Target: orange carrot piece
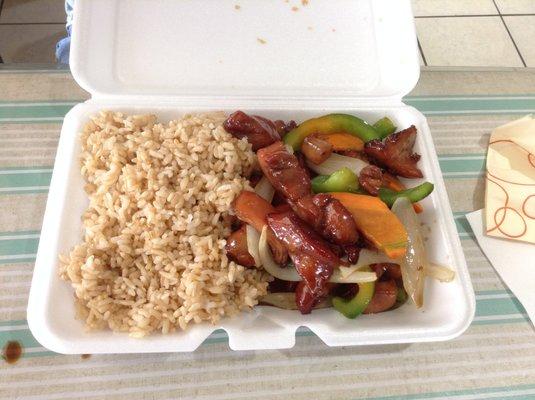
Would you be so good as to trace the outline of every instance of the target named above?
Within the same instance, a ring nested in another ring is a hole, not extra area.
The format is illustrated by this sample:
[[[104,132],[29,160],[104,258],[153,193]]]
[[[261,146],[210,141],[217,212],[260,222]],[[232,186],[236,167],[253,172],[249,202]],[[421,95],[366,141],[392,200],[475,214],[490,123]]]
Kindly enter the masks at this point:
[[[362,151],[364,147],[364,142],[359,138],[351,134],[342,132],[343,133],[320,134],[319,137],[324,140],[330,143],[333,147],[333,151],[340,151],[349,150]]]
[[[383,251],[391,258],[400,258],[406,253],[408,237],[404,227],[397,217],[378,197],[356,194],[338,192],[329,194],[341,202],[352,215],[359,230],[374,246]]]

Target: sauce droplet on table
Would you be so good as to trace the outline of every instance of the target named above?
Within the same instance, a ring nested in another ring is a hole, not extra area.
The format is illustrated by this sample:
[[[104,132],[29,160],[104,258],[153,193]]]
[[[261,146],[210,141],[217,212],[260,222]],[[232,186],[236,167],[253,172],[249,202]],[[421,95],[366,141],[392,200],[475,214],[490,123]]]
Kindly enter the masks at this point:
[[[22,347],[18,341],[8,341],[4,347],[3,349],[2,356],[7,363],[9,364],[13,364],[17,362],[21,356],[22,354]]]

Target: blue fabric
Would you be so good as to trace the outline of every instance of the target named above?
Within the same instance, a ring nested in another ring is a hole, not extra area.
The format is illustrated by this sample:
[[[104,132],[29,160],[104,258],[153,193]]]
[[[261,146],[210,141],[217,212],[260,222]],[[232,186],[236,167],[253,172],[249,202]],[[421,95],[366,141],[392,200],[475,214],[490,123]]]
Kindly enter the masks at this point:
[[[68,36],[60,40],[56,45],[56,58],[59,63],[64,64],[69,64],[70,47],[71,37],[70,39],[73,16],[73,12],[74,0],[65,0],[65,9],[67,16],[66,29]]]

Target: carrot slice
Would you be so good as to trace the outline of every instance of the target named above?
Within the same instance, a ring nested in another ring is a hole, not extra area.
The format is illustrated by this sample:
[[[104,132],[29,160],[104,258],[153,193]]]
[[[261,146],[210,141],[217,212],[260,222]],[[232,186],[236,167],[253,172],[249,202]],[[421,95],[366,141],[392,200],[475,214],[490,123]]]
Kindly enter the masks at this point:
[[[379,198],[373,196],[336,192],[329,194],[341,202],[352,215],[359,230],[374,246],[383,251],[391,258],[400,258],[406,253],[408,237],[405,229],[403,225],[397,217]]]
[[[333,151],[340,151],[349,150],[362,151],[364,147],[364,142],[359,138],[351,134],[342,132],[343,133],[320,134],[319,137],[329,143],[333,146]]]
[[[397,191],[401,191],[406,189],[406,186],[402,183],[393,175],[389,173],[385,172],[384,174],[383,172],[383,182],[385,187],[392,190]],[[423,212],[423,207],[418,203],[413,203],[413,207],[416,213],[420,213]]]

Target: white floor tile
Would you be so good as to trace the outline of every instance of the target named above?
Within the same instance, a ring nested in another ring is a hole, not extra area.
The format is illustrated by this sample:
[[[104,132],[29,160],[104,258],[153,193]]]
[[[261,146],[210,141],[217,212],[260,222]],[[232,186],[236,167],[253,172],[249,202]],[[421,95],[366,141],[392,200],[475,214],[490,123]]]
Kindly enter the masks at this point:
[[[0,25],[0,50],[4,63],[55,63],[55,46],[58,40],[66,35],[65,26],[58,24],[41,24],[37,25]]]
[[[65,4],[65,0],[4,0],[0,17],[0,22],[5,23],[66,23]]]
[[[518,48],[528,67],[535,67],[535,16],[511,16],[509,17],[505,16],[504,19]]]
[[[535,14],[535,0],[496,0],[496,4],[497,4],[502,14]]]
[[[425,66],[425,63],[423,59],[422,55],[420,51],[418,51],[419,56],[419,60],[420,66]]]
[[[492,0],[412,0],[413,10],[415,16],[435,16],[458,15],[479,15],[498,14],[497,10]]]
[[[426,18],[416,19],[416,25],[419,39],[428,65],[433,66],[492,66],[521,67],[522,63],[500,17],[451,17],[449,18]]]

